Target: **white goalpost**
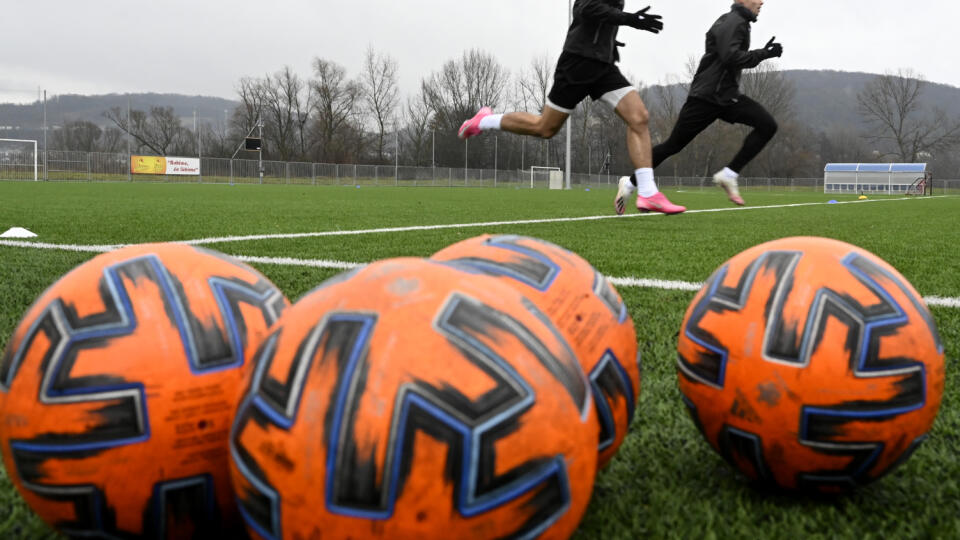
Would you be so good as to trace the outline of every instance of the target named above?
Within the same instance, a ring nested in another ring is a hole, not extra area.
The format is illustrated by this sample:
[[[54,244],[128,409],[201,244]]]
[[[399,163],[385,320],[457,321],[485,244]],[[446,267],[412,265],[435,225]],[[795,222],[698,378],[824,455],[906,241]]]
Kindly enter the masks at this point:
[[[530,166],[530,187],[532,190],[535,186],[535,181],[544,181],[545,185],[551,189],[563,189],[563,175],[562,170],[558,167],[536,166]]]
[[[32,165],[33,180],[38,181],[38,153],[36,140],[12,139],[0,139],[0,179],[23,179],[24,173],[29,174],[29,169]],[[27,149],[32,147],[32,151]]]

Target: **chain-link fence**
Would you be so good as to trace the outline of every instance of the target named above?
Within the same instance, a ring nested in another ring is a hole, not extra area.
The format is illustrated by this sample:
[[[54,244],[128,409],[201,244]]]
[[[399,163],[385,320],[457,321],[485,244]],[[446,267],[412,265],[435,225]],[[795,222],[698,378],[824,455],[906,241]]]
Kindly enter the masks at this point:
[[[245,159],[201,158],[201,176],[145,175],[130,173],[130,156],[123,154],[51,150],[39,153],[37,178],[48,181],[117,182],[126,181],[145,182],[236,184],[382,186],[486,187],[547,189],[550,181],[548,171],[508,170],[392,165],[372,165],[263,161]],[[775,191],[822,192],[824,188],[823,178],[740,178],[740,189],[746,191]],[[710,177],[679,177],[659,176],[657,181],[661,189],[688,190],[715,189]],[[32,181],[34,177],[33,159],[24,159],[9,163],[0,163],[0,180]],[[618,175],[573,173],[570,184],[576,188],[616,188]],[[960,194],[960,180],[933,180],[933,194]]]

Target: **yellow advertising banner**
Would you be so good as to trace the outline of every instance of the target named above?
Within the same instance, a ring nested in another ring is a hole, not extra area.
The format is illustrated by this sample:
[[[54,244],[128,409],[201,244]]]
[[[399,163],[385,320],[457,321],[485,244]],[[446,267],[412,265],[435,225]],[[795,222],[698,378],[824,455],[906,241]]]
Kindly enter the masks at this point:
[[[166,172],[166,158],[153,156],[131,156],[131,174],[141,174],[164,175]]]
[[[131,174],[138,174],[161,175],[200,175],[200,158],[170,157],[145,156],[131,156]]]

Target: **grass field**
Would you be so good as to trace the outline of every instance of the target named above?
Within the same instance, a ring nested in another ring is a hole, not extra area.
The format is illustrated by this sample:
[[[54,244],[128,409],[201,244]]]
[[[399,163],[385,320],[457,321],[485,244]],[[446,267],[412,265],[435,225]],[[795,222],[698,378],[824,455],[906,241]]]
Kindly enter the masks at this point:
[[[363,263],[394,256],[428,256],[451,243],[483,233],[513,233],[543,238],[577,252],[610,277],[699,283],[729,257],[757,243],[793,235],[827,236],[859,245],[890,262],[929,300],[945,346],[948,365],[946,391],[940,413],[929,439],[907,463],[885,478],[850,495],[827,500],[759,492],[725,464],[702,439],[683,408],[676,382],[676,334],[694,291],[624,285],[618,286],[636,325],[644,366],[642,394],[632,431],[614,462],[599,474],[591,505],[578,533],[579,538],[960,538],[960,378],[954,366],[960,352],[960,263],[960,197],[894,199],[879,197],[857,202],[855,196],[836,197],[842,204],[826,204],[828,197],[818,193],[746,192],[748,208],[732,208],[719,191],[667,192],[668,197],[692,210],[681,216],[637,215],[610,219],[612,190],[548,191],[477,189],[115,184],[0,183],[0,232],[17,225],[41,235],[34,241],[69,246],[46,250],[0,242],[0,346],[4,347],[18,321],[32,301],[57,278],[107,245],[233,237],[203,245],[249,260],[294,300],[337,272],[334,262]],[[0,538],[38,538],[53,534],[28,509],[0,469]]]

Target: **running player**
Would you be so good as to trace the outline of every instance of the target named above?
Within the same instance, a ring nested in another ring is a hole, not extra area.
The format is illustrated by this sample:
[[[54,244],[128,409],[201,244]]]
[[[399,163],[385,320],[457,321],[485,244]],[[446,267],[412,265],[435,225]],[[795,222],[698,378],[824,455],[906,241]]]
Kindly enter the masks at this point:
[[[627,124],[627,148],[635,169],[630,186],[638,186],[637,208],[642,211],[654,211],[670,214],[684,212],[687,208],[671,203],[658,189],[654,180],[651,142],[648,126],[649,114],[637,91],[621,73],[616,64],[619,60],[617,34],[621,25],[657,34],[664,28],[660,16],[648,13],[649,6],[636,12],[623,12],[624,0],[576,0],[573,7],[573,19],[555,70],[554,83],[540,115],[523,112],[496,114],[488,107],[484,107],[472,118],[464,122],[459,131],[459,138],[465,139],[491,129],[552,139],[579,103],[589,95],[593,100],[608,103]],[[622,189],[623,182],[613,203],[617,214],[624,214],[625,200],[634,191]]]

